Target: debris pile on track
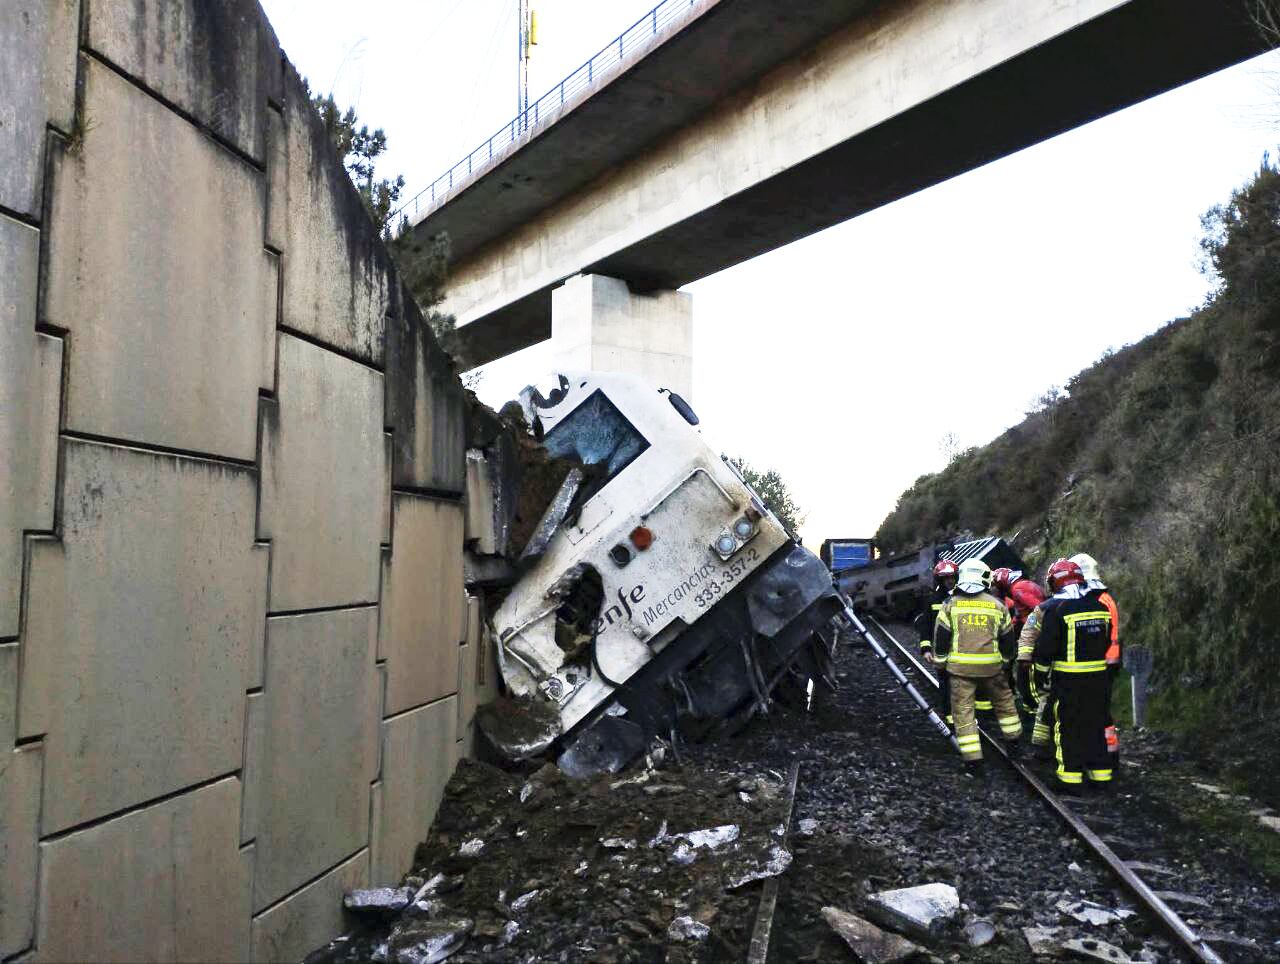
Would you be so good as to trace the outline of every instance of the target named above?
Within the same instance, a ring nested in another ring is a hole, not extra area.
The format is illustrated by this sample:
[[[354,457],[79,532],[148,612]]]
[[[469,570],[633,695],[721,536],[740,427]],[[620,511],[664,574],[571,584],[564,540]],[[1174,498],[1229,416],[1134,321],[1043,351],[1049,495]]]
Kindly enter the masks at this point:
[[[782,770],[796,757],[803,761],[796,806],[795,862],[783,879],[770,959],[781,961],[839,961],[856,959],[822,914],[829,907],[875,921],[874,894],[889,889],[939,882],[955,887],[963,906],[954,921],[933,936],[909,935],[940,959],[995,962],[1039,960],[1054,956],[1117,961],[1174,961],[1180,958],[1087,851],[1012,772],[988,754],[986,775],[966,778],[951,747],[932,732],[924,718],[862,645],[841,647],[838,661],[839,693],[817,702],[811,715],[781,714],[757,722],[750,739],[713,748],[723,763],[729,755]],[[1142,761],[1130,759],[1114,792],[1072,805],[1126,859],[1149,862],[1163,874],[1145,873],[1152,885],[1186,898],[1174,908],[1208,937],[1225,960],[1273,961],[1280,952],[1280,900],[1268,879],[1217,841],[1197,840],[1158,791],[1148,788]]]
[[[762,884],[727,887],[741,861],[767,864],[776,851],[784,797],[781,777],[795,759],[802,765],[769,953],[770,961],[855,961],[854,945],[883,955],[862,960],[1014,962],[1059,958],[1159,962],[1179,960],[1174,950],[1088,852],[1009,769],[990,757],[985,777],[966,777],[955,755],[862,645],[838,650],[839,692],[818,694],[811,711],[779,703],[740,734],[684,748],[683,765],[576,782],[547,766],[532,775],[517,775],[463,761],[406,885],[426,889],[424,915],[466,926],[450,961],[742,961],[746,955]],[[1229,961],[1280,960],[1280,903],[1275,882],[1225,830],[1208,834],[1194,803],[1226,808],[1185,760],[1175,759],[1158,741],[1130,739],[1114,792],[1073,802],[1072,807],[1155,887]],[[395,926],[419,913],[411,908],[376,921],[311,956],[315,963],[395,958],[387,941]],[[957,906],[920,931],[885,913],[879,893],[923,886],[955,897]],[[718,848],[698,847],[681,833],[737,825],[738,839]],[[1260,825],[1241,802],[1242,824]]]
[[[527,777],[464,759],[450,783],[429,837],[419,846],[413,869],[390,912],[362,911],[367,924],[310,956],[312,964],[361,960],[426,961],[418,921],[451,928],[460,947],[449,961],[634,961],[713,962],[742,960],[750,938],[762,876],[785,870],[791,855],[779,845],[784,793],[780,774],[749,768],[671,766],[575,782],[550,765]]]

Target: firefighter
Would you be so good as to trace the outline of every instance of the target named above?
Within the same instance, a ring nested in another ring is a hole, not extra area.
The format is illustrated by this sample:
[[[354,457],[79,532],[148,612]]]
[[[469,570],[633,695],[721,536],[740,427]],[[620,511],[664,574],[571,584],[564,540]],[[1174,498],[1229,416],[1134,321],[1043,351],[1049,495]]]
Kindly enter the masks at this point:
[[[1119,637],[1119,619],[1118,608],[1114,598],[1100,576],[1099,565],[1093,557],[1082,552],[1071,557],[1071,561],[1080,566],[1090,596],[1107,609],[1111,617],[1111,628],[1110,643],[1106,656],[1108,680],[1108,725],[1105,733],[1114,771],[1118,764],[1119,745],[1118,732],[1111,709],[1111,701],[1115,683],[1122,661],[1122,653]]]
[[[1022,571],[1002,567],[993,570],[993,585],[999,598],[1003,599],[1010,612],[1016,636],[1020,637],[1030,615],[1046,598],[1044,590],[1036,583],[1023,575]],[[1017,678],[1012,666],[1009,676],[1010,684],[1018,697],[1019,710],[1024,715],[1024,723],[1030,723],[1036,712],[1036,701],[1028,674],[1029,664],[1020,661],[1016,664]]]
[[[1031,741],[1037,759],[1048,760],[1051,756],[1051,732],[1048,714],[1048,702],[1047,681],[1038,681],[1032,667],[1033,653],[1044,622],[1044,603],[1040,603],[1028,616],[1018,639],[1016,677],[1020,702],[1034,718]]]
[[[1039,686],[1052,679],[1048,692],[1048,716],[1053,732],[1059,781],[1067,786],[1080,785],[1087,779],[1094,784],[1108,784],[1114,775],[1105,737],[1108,715],[1108,680],[1106,654],[1111,644],[1111,614],[1095,598],[1091,598],[1081,567],[1069,559],[1059,559],[1050,566],[1046,579],[1052,596],[1037,608],[1038,630],[1032,649],[1033,674]]]
[[[934,660],[944,665],[950,680],[950,696],[956,736],[966,769],[975,770],[982,760],[982,750],[975,715],[975,698],[980,694],[993,702],[1002,737],[1014,752],[1022,732],[1022,725],[1004,673],[1004,661],[1013,658],[1016,643],[1009,614],[1003,603],[990,593],[991,571],[982,560],[968,559],[959,566],[956,589],[939,610],[934,635]]]
[[[993,570],[993,585],[999,598],[1003,599],[1009,609],[1015,633],[1020,634],[1031,612],[1046,599],[1046,594],[1042,588],[1032,580],[1024,576],[1022,571],[1003,567]]]
[[[923,659],[932,665],[935,661],[932,648],[936,621],[943,604],[955,589],[959,567],[952,561],[943,559],[938,561],[933,568],[933,594],[928,608],[917,615],[913,625],[920,635],[920,650]],[[948,724],[954,726],[954,722],[950,707],[949,677],[943,667],[939,673],[939,692],[940,708]]]

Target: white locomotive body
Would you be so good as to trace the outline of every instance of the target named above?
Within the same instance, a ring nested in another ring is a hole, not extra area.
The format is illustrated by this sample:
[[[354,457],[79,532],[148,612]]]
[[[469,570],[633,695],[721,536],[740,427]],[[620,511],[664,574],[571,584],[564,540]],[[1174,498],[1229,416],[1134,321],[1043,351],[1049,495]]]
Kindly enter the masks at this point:
[[[720,720],[743,705],[765,705],[768,692],[839,608],[828,571],[814,555],[798,545],[747,483],[703,439],[692,411],[681,398],[627,374],[563,373],[546,397],[531,386],[521,396],[524,414],[549,454],[582,463],[558,501],[562,515],[534,563],[522,574],[491,619],[499,666],[508,691],[558,713],[563,765],[568,770],[616,769],[641,750],[649,738],[692,720]],[[810,647],[809,672],[821,672],[821,637]]]

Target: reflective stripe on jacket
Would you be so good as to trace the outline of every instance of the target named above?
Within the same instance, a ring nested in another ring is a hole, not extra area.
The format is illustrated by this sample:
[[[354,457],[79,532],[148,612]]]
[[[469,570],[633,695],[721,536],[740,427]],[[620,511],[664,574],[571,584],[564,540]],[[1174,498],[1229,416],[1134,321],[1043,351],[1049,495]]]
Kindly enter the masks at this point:
[[[1098,601],[1089,594],[1074,592],[1063,592],[1051,598],[1039,607],[1039,634],[1034,644],[1032,656],[1036,671],[1072,674],[1101,672],[1107,669],[1106,656],[1112,640],[1110,611],[1100,607]]]
[[[946,600],[938,614],[934,638],[935,659],[946,664],[951,675],[986,677],[998,674],[1005,658],[1011,658],[1014,641],[1011,618],[1005,606],[993,596],[984,592],[972,594],[957,592]]]

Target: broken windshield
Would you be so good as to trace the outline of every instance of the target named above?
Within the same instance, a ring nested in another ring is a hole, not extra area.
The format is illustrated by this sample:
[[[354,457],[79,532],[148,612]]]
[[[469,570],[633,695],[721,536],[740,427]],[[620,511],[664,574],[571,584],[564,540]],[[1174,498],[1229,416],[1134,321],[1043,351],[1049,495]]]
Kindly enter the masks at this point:
[[[596,389],[584,402],[547,432],[543,445],[552,456],[574,458],[589,466],[602,466],[603,475],[592,488],[596,491],[619,473],[647,448],[650,444],[601,391]]]

